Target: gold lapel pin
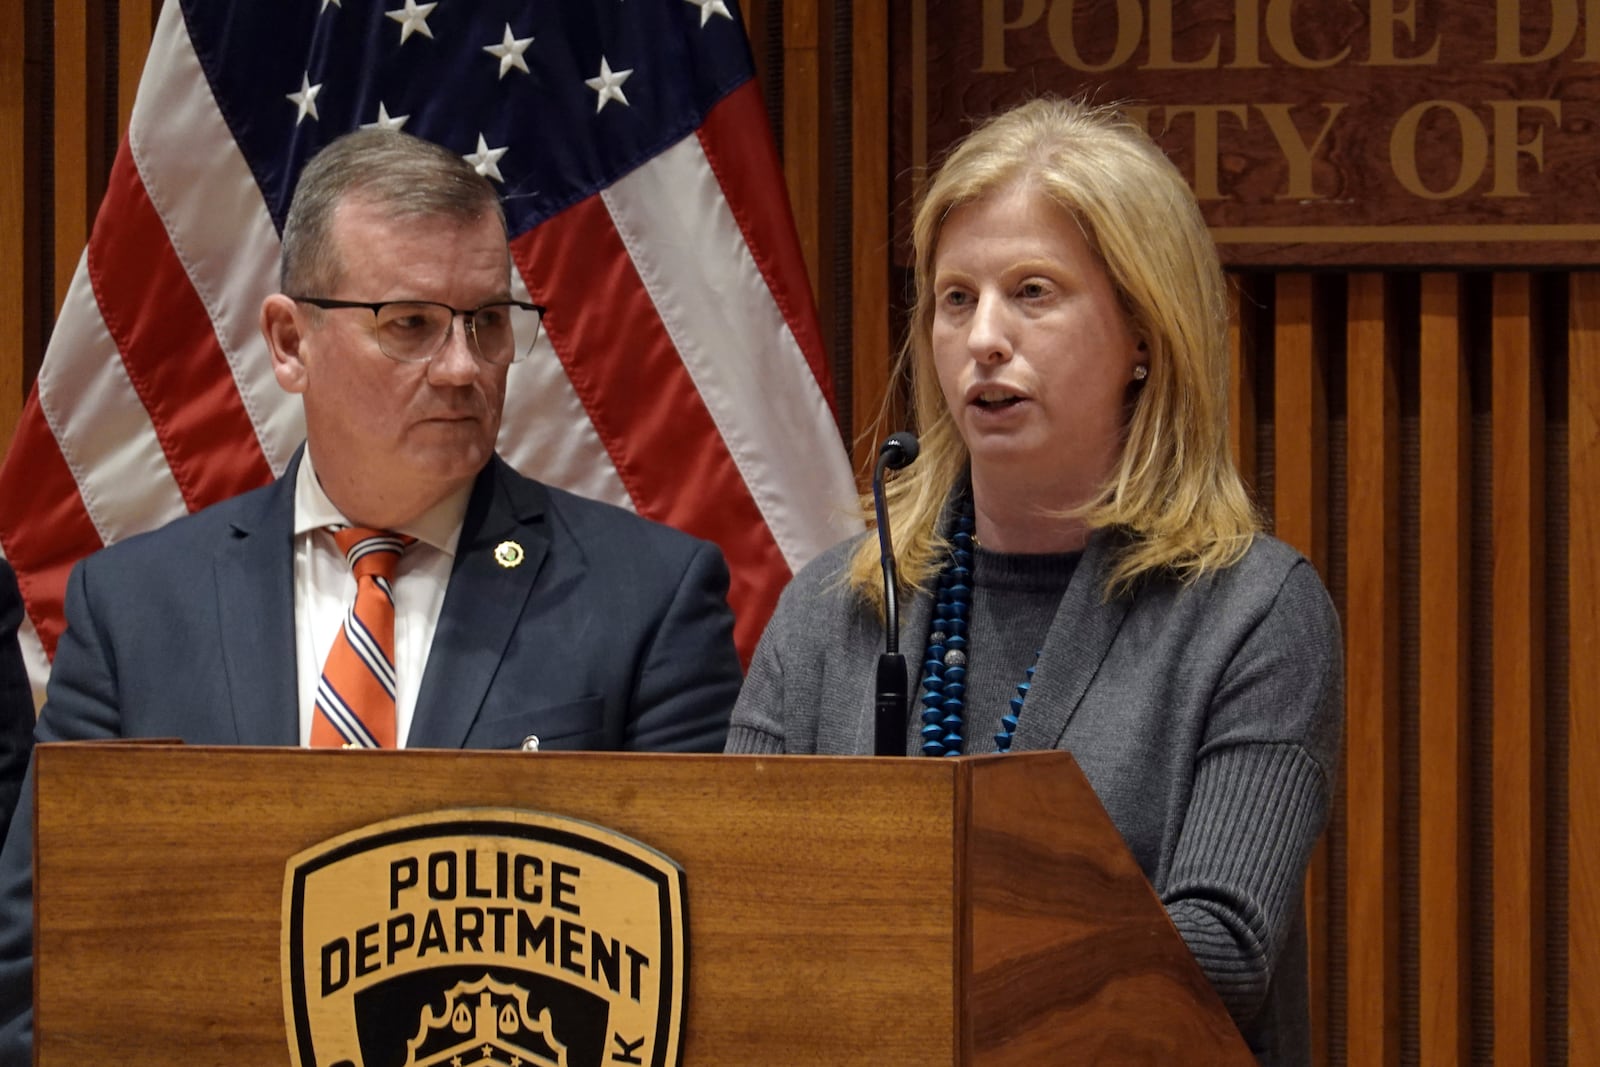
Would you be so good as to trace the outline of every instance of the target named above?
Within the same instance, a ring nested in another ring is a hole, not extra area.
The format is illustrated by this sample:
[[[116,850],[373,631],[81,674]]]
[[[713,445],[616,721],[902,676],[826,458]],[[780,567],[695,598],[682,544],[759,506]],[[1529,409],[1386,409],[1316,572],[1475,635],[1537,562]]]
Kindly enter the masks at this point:
[[[497,563],[504,568],[510,569],[519,566],[525,558],[524,549],[514,541],[503,541],[494,548],[494,558]]]

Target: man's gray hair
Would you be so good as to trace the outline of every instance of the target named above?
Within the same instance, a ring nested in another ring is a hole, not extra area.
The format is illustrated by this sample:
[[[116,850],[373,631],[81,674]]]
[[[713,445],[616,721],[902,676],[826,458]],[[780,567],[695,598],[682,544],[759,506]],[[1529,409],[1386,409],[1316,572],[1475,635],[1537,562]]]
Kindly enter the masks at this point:
[[[471,224],[492,213],[505,225],[504,213],[493,185],[460,156],[429,141],[394,130],[364,129],[344,134],[320,150],[305,166],[296,187],[283,230],[280,281],[283,293],[294,295],[327,295],[341,282],[344,270],[331,234],[336,208],[349,197],[380,206],[393,218],[447,218]]]

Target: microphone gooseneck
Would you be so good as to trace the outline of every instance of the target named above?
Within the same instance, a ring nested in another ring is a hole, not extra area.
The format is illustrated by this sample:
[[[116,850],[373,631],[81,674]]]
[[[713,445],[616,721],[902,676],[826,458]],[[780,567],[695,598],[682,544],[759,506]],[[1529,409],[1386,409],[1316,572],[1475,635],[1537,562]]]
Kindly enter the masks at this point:
[[[916,459],[920,447],[917,438],[909,432],[902,431],[891,435],[882,445],[873,471],[872,488],[884,586],[885,649],[878,659],[875,689],[875,755],[905,755],[907,689],[904,658],[898,651],[898,580],[884,488],[885,471],[904,468]]]

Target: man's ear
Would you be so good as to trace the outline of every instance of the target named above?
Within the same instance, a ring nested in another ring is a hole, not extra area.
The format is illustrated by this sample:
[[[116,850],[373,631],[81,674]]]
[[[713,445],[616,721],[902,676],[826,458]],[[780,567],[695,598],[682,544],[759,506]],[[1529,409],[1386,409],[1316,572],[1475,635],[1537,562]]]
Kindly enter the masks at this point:
[[[260,314],[260,329],[272,356],[274,377],[284,391],[294,394],[303,393],[308,382],[304,348],[305,334],[298,307],[293,300],[282,294],[272,294],[263,301]]]

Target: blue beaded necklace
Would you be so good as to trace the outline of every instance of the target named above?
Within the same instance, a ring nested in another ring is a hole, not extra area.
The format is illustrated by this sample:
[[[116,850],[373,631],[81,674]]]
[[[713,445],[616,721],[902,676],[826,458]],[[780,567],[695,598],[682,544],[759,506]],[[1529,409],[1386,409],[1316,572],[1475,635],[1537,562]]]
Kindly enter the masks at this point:
[[[940,572],[923,665],[921,722],[922,752],[929,756],[955,756],[964,753],[964,713],[968,651],[967,635],[972,595],[973,534],[974,522],[969,499],[957,514],[950,540],[952,548],[950,558]],[[1037,664],[1028,668],[1025,680],[1017,686],[1017,695],[1010,700],[1010,711],[1000,719],[1001,729],[994,735],[999,753],[1008,753]]]

